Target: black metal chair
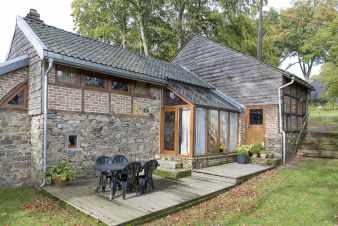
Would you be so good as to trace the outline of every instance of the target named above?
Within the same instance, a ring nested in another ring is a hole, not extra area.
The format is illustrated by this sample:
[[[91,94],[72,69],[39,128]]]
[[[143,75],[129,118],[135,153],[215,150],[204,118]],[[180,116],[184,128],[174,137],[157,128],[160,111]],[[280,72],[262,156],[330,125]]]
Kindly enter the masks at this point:
[[[118,154],[114,155],[112,157],[113,164],[128,164],[128,160],[126,156]]]
[[[112,187],[110,196],[111,200],[115,195],[116,189],[117,184],[121,184],[122,188],[123,200],[124,198],[125,200],[127,191],[132,191],[132,189],[136,187],[137,181],[139,174],[142,169],[142,167],[141,163],[137,162],[131,162],[123,169],[120,176],[119,177],[115,177],[112,182]]]
[[[153,173],[154,171],[158,166],[159,165],[157,160],[150,160],[146,162],[143,167],[144,171],[144,174],[139,176],[139,183],[140,189],[139,189],[141,194],[144,194],[147,188],[147,185],[149,185],[153,188],[151,189],[155,189],[154,183],[153,180]]]
[[[106,156],[99,156],[96,160],[96,170],[100,172],[99,184],[98,185],[96,189],[96,190],[98,193],[101,187],[102,191],[105,191],[106,184],[106,180],[109,179],[111,179],[110,171],[108,170],[112,163],[112,159],[110,157]]]

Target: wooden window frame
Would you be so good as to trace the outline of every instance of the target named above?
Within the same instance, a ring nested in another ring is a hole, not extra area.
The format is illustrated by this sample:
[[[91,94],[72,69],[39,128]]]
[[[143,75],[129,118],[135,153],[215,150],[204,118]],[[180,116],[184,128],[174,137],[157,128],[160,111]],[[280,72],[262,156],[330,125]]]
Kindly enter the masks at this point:
[[[28,108],[28,86],[27,82],[25,82],[20,84],[14,88],[7,94],[6,94],[0,102],[0,106],[1,108],[17,110],[27,110]],[[23,103],[18,105],[11,104],[7,103],[10,102],[19,92],[23,92]]]
[[[125,79],[115,78],[110,78],[109,81],[109,85],[108,83],[109,89],[109,91],[112,93],[127,95],[132,96],[132,92],[133,86],[132,82],[129,81]],[[112,83],[115,82],[113,81],[123,83],[127,83],[128,85],[128,91],[116,90],[115,91],[112,87]]]
[[[143,98],[154,99],[154,98],[151,94],[151,87],[149,83],[147,83],[135,81],[134,83],[133,81],[132,88],[132,95],[135,97],[139,97]],[[134,91],[136,91],[136,87],[137,83],[141,83],[145,84],[146,90],[146,94],[138,94]]]
[[[82,87],[88,90],[97,91],[104,91],[108,92],[110,91],[108,87],[109,87],[110,83],[111,85],[110,79],[104,76],[102,76],[98,74],[93,73],[91,74],[87,72],[82,75]],[[104,82],[104,87],[99,87],[88,85],[86,83],[86,79],[87,77],[94,78],[102,79]]]
[[[74,88],[80,88],[82,85],[82,75],[79,69],[72,68],[61,65],[56,65],[55,68],[55,83],[62,86]],[[62,81],[58,79],[58,71],[66,72],[71,73],[73,73],[77,75],[78,79],[71,82]]]
[[[77,134],[66,134],[65,137],[65,149],[68,150],[73,151],[71,150],[76,150],[80,149],[80,144],[79,137],[81,137]],[[76,136],[76,147],[69,147],[69,137],[72,136]]]

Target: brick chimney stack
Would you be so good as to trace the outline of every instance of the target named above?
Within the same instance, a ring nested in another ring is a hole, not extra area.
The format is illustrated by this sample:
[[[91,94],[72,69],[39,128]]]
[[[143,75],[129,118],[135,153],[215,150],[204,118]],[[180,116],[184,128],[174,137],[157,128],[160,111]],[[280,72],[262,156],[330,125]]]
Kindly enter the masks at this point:
[[[29,13],[26,15],[26,18],[34,20],[41,22],[43,22],[40,18],[40,14],[38,13],[36,9],[30,9]]]

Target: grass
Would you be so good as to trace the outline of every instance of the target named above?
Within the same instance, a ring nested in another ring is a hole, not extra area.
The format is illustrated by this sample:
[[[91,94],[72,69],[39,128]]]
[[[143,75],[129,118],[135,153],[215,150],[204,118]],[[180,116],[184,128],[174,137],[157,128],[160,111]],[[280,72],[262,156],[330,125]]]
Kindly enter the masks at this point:
[[[301,159],[296,161],[291,165],[264,173],[212,199],[168,216],[149,223],[146,225],[194,225],[198,226],[211,225],[245,225],[284,226],[303,225],[310,226],[325,225],[332,226],[338,223],[338,160],[318,159]],[[31,188],[18,188],[16,189],[0,189],[0,226],[6,226],[18,225],[51,226],[57,225],[74,226],[100,225],[95,220],[83,214],[71,207],[51,197],[45,193]]]
[[[309,124],[309,128],[315,130],[322,128],[323,129],[328,132],[332,131],[333,132],[338,132],[338,107],[334,110],[327,110],[313,106],[310,106],[309,113],[310,113]]]
[[[233,189],[206,202],[150,223],[147,225],[257,225],[281,225],[291,226],[304,225],[311,226],[324,225],[334,225],[338,223],[338,160],[312,159],[300,160],[294,165],[265,173]]]
[[[80,226],[99,225],[96,220],[83,214],[71,207],[51,197],[45,193],[31,188],[18,188],[14,189],[0,189],[0,226],[19,226],[23,225],[46,226]]]

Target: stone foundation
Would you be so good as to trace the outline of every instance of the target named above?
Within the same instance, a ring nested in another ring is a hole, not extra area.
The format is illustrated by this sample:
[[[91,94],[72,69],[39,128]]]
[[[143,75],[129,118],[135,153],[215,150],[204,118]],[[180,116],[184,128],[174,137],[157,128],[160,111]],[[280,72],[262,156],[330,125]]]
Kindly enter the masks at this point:
[[[31,170],[31,153],[30,130],[30,126],[31,122],[30,118],[26,112],[16,112],[0,111],[0,187],[15,186],[27,185],[31,183]]]

